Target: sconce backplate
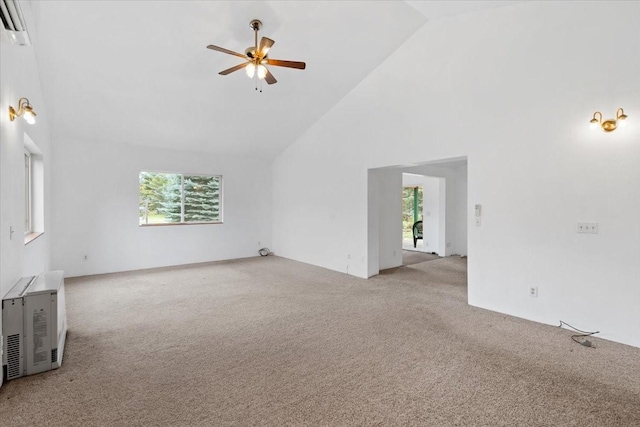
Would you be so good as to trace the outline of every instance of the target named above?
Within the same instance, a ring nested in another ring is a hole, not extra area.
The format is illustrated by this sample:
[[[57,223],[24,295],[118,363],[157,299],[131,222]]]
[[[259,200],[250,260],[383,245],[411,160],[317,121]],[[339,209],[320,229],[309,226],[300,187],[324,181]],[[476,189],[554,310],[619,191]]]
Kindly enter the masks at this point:
[[[614,131],[617,127],[617,121],[615,120],[605,120],[607,121],[602,122],[601,126],[604,132],[610,132]]]

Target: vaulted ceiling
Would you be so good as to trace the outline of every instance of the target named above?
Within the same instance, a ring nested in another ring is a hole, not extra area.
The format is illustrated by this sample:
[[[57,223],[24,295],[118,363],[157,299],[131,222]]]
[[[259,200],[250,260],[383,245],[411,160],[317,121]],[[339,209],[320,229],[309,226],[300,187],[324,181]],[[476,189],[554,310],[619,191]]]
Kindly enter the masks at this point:
[[[197,151],[265,157],[272,157],[288,146],[351,90],[428,20],[494,6],[505,2],[327,1],[273,1],[235,2],[201,1],[50,1],[31,2],[36,26],[35,44],[42,84],[55,139],[70,139],[101,143],[123,143]],[[205,49],[209,43],[240,52],[254,43],[249,23],[254,17],[264,22],[260,35],[276,40],[269,57],[304,61],[308,64],[305,71],[274,67],[270,68],[279,83],[269,86],[263,84],[261,92],[255,90],[255,83],[241,71],[222,77],[217,72],[243,62],[240,58]]]

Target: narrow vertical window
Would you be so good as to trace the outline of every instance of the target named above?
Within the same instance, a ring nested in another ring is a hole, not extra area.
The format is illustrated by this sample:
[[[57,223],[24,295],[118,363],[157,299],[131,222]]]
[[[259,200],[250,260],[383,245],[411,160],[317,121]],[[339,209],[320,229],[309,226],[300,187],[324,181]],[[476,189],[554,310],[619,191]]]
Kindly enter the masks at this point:
[[[25,184],[24,189],[25,206],[24,215],[24,225],[25,235],[32,233],[32,199],[32,184],[31,161],[31,153],[25,150],[24,157],[25,166],[24,177]]]

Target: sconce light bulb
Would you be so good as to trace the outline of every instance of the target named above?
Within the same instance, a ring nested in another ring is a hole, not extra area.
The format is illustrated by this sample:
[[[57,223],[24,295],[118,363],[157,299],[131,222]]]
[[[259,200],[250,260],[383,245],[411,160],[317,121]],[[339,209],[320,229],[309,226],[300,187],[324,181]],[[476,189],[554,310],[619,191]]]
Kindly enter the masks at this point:
[[[254,64],[252,63],[250,63],[246,68],[246,74],[249,78],[253,78],[255,74],[256,68]]]
[[[590,128],[593,129],[597,129],[599,124],[598,120],[594,119],[590,120]]]
[[[267,68],[263,65],[258,65],[257,70],[257,74],[258,78],[262,80],[263,79],[266,77],[267,73]]]
[[[27,105],[24,109],[24,114],[23,116],[25,120],[28,123],[32,125],[35,124],[35,118],[36,114],[35,113],[30,105]]]
[[[627,116],[623,114],[617,119],[619,128],[620,127],[625,127],[626,125],[626,120]]]

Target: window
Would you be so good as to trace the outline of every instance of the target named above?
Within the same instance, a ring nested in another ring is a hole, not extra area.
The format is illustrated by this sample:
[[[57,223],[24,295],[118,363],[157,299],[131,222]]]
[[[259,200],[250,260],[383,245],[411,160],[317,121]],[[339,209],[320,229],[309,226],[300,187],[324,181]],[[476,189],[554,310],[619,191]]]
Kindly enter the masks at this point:
[[[23,157],[24,163],[24,241],[25,245],[33,241],[44,233],[44,159],[41,151],[28,134],[24,133],[24,153]]]
[[[33,192],[32,187],[32,174],[31,170],[32,166],[31,157],[31,153],[25,149],[24,157],[25,165],[24,178],[25,176],[25,186],[24,188],[25,192],[24,196],[25,198],[24,225],[25,235],[31,234],[33,232],[32,221],[33,216],[32,213],[32,196]]]
[[[143,171],[139,175],[139,225],[183,224],[196,223],[222,223],[222,176],[213,175],[184,174]]]

